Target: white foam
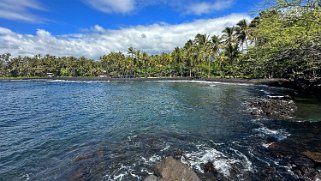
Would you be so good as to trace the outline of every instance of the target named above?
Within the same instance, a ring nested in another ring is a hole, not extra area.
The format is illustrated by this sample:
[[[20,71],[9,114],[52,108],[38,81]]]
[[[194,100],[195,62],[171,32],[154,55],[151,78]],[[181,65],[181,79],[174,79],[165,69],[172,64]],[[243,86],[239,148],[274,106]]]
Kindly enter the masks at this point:
[[[284,96],[278,96],[266,95],[270,98],[276,98],[280,99],[286,97]]]
[[[269,129],[265,127],[260,127],[262,128],[255,129],[255,130],[264,134],[265,135],[267,135],[275,137],[280,141],[285,139],[289,136],[292,134],[290,134],[286,131],[284,129],[274,130]]]
[[[261,89],[258,91],[265,93],[263,94],[269,95],[270,93],[271,92]]]
[[[146,173],[150,175],[154,174],[152,173],[154,172],[151,172],[145,168],[143,168],[139,171],[141,171],[141,173]]]
[[[22,177],[22,181],[23,180],[27,181],[30,180],[30,175],[32,174],[26,173],[28,174],[24,174]]]
[[[239,151],[235,149],[231,148],[229,149],[233,151],[238,155],[238,156],[242,158],[243,162],[242,161],[244,168],[243,170],[246,171],[253,172],[253,168],[252,163],[248,158],[248,157]]]
[[[170,145],[166,143],[166,145],[163,149],[159,150],[162,152],[168,150],[170,147]]]
[[[162,157],[155,154],[154,155],[147,159],[145,157],[141,157],[142,161],[143,159],[144,164],[148,164],[148,165],[156,163],[156,162],[161,160],[162,158]]]
[[[267,161],[262,159],[256,156],[252,153],[252,150],[249,150],[248,152],[250,156],[268,165],[268,166],[272,165]],[[266,158],[264,159],[268,159],[270,162],[270,159]]]
[[[126,175],[122,173],[113,177],[114,180],[123,180],[123,177]]]
[[[109,80],[107,81],[103,81],[95,80],[91,81],[79,80],[41,80],[40,78],[40,81],[52,82],[55,83],[53,82],[64,83],[85,83],[89,84],[94,83],[101,83],[110,82]]]
[[[272,143],[263,143],[262,146],[266,148],[269,148],[273,143],[274,145],[273,141]]]
[[[162,159],[163,158],[155,154],[153,156],[149,158],[149,162],[153,162],[153,163]]]
[[[232,150],[242,159],[240,160],[234,158],[230,158],[223,153],[213,148],[203,148],[199,147],[199,151],[188,153],[185,154],[185,157],[182,157],[181,160],[183,163],[187,164],[196,169],[200,172],[203,173],[203,171],[200,164],[204,164],[208,162],[208,161],[212,162],[216,170],[221,173],[226,177],[230,177],[230,172],[232,168],[232,165],[238,163],[243,166],[245,172],[246,171],[253,171],[252,164],[246,156],[240,152],[236,150]]]
[[[127,176],[131,176],[132,178],[136,178],[138,180],[142,179],[137,175],[133,173],[135,171],[132,168],[136,166],[136,164],[134,164],[131,166],[126,166],[122,164],[121,163],[121,167],[113,172],[111,175],[105,175],[105,179],[106,177],[108,181],[120,181],[124,180],[124,177]]]

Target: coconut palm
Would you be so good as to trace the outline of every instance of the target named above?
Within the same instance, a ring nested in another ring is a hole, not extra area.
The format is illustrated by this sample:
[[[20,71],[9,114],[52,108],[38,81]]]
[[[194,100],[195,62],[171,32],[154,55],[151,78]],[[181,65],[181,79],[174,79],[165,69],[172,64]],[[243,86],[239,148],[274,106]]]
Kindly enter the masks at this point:
[[[249,32],[249,26],[246,20],[244,19],[242,20],[237,23],[236,32],[236,36],[239,43],[242,48],[242,52],[244,49],[244,43],[246,44],[246,48],[247,46],[248,48],[247,39]]]
[[[205,34],[197,34],[195,38],[195,43],[197,47],[198,53],[198,58],[199,62],[197,63],[202,64],[203,62],[203,60],[207,60],[209,57],[210,50],[209,43],[209,36]],[[202,68],[201,71],[202,73]]]
[[[187,63],[189,67],[189,77],[192,77],[193,60],[192,56],[193,48],[194,45],[192,40],[188,40],[185,44],[184,47],[184,51],[187,59]]]
[[[209,45],[210,43],[210,48],[211,54],[213,58],[217,58],[216,57],[220,48],[220,38],[218,36],[214,35],[213,35],[210,40]],[[208,61],[209,60],[208,64],[209,63],[208,67],[209,65],[208,77],[210,77],[211,66],[210,61],[211,59],[209,57]]]
[[[230,44],[235,43],[235,27],[226,27],[223,31],[222,40],[223,38],[223,43],[226,45]]]
[[[144,70],[144,75],[146,79],[147,77],[147,68],[149,60],[149,56],[145,51],[142,55],[143,64]]]

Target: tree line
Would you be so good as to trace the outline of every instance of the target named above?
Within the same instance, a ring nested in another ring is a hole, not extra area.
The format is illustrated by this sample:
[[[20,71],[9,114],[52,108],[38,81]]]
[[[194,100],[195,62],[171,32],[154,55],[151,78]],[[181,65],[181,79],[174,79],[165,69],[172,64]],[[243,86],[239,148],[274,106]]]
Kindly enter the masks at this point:
[[[242,20],[232,27],[226,27],[220,36],[216,35],[198,34],[192,39],[187,41],[183,47],[176,47],[172,52],[150,55],[132,47],[128,48],[128,52],[112,52],[103,56],[97,61],[83,57],[78,58],[72,57],[59,57],[48,55],[36,55],[32,57],[25,56],[11,57],[10,53],[0,55],[0,76],[7,77],[41,77],[50,72],[57,76],[95,76],[104,75],[112,77],[132,78],[137,77],[191,77],[195,78],[228,77],[257,78],[316,78],[321,76],[321,4],[319,0],[278,0],[276,4],[263,11],[250,22]]]

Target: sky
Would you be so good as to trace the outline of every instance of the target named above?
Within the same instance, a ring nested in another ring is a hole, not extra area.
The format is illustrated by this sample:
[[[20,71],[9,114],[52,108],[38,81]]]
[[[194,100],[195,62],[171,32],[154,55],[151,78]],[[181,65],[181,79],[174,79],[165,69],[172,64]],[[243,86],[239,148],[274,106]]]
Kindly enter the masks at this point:
[[[37,54],[49,54],[59,56],[74,56],[78,57],[83,56],[94,59],[98,59],[99,57],[112,51],[120,51],[126,53],[129,47],[133,47],[149,54],[155,54],[165,52],[169,52],[176,47],[182,47],[186,41],[193,38],[196,34],[201,33],[211,35],[220,35],[222,31],[225,27],[235,25],[239,20],[244,19],[250,21],[253,17],[260,0],[0,0],[0,54],[5,53],[10,53],[14,56],[31,56]]]

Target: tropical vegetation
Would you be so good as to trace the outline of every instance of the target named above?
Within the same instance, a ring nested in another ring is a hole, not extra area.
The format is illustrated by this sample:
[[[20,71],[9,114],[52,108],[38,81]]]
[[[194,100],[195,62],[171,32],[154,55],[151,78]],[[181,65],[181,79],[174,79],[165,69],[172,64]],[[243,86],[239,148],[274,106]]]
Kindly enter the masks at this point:
[[[132,47],[128,48],[128,52],[112,52],[103,56],[97,61],[83,57],[78,58],[72,57],[59,57],[48,55],[36,55],[32,57],[25,56],[11,57],[10,53],[0,55],[0,77],[30,77],[45,76],[50,72],[57,76],[95,76],[104,75],[112,77],[132,78],[141,77],[187,77],[200,78],[223,77],[262,78],[302,78],[313,79],[321,76],[321,2],[317,0],[279,0],[273,5],[261,12],[250,22],[242,20],[232,27],[226,27],[220,35],[197,34],[194,39],[188,40],[183,47],[176,47],[173,51],[154,55],[150,55]]]

